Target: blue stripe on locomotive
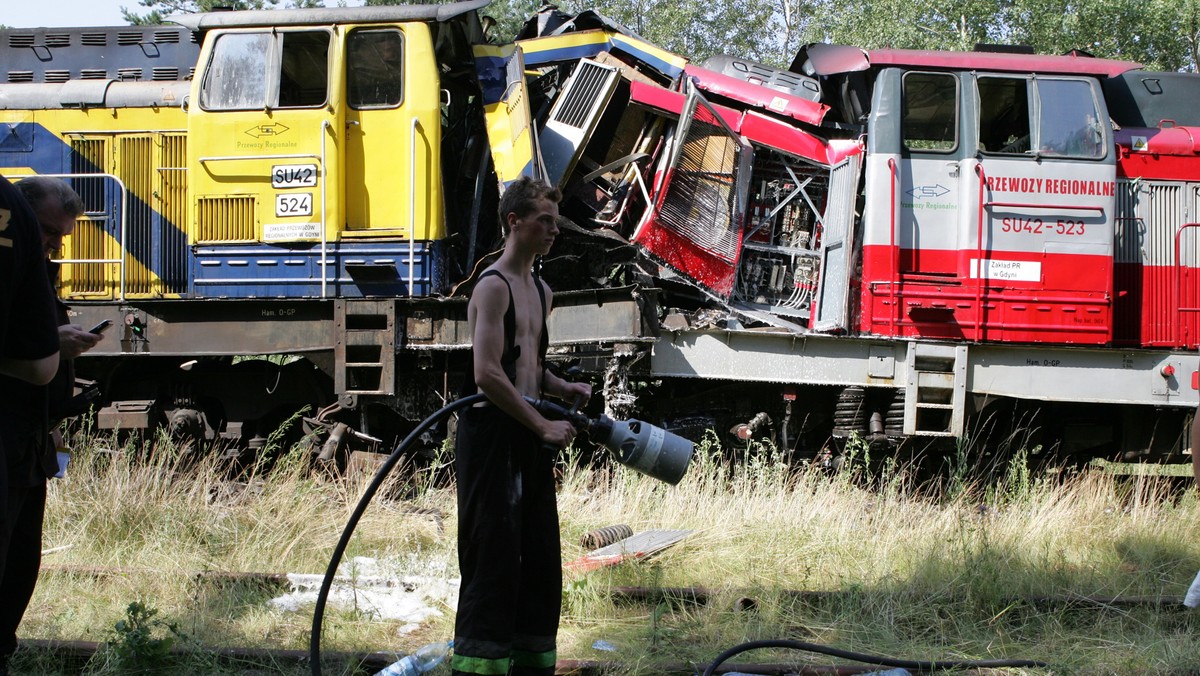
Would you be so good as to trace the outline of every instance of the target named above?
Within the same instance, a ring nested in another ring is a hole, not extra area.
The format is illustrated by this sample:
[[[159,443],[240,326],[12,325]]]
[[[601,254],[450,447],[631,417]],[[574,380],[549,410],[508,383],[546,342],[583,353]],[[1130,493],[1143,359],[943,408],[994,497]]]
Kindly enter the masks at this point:
[[[127,233],[126,246],[132,258],[162,280],[165,293],[182,294],[187,290],[187,236],[179,225],[171,222],[153,209],[143,196],[127,191]],[[75,151],[55,133],[36,123],[19,123],[9,126],[10,132],[0,150],[0,168],[28,167],[39,174],[71,174],[104,173],[103,169]],[[70,182],[83,199],[86,213],[93,223],[116,241],[120,240],[121,207],[120,192],[112,179],[68,178]]]
[[[321,258],[320,243],[198,245],[193,260],[193,296],[207,298],[292,298],[321,296]],[[328,267],[337,272],[326,276],[326,297],[405,297],[409,295],[408,284],[409,256],[412,251],[413,296],[427,296],[439,290],[446,273],[444,266],[445,242],[439,241],[430,243],[401,241],[365,242],[328,242],[326,254]]]

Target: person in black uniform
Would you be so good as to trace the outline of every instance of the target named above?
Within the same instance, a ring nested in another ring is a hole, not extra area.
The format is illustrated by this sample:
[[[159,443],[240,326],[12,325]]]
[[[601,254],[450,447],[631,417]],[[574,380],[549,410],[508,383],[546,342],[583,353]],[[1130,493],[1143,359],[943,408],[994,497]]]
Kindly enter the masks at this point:
[[[473,343],[473,365],[466,393],[483,392],[489,401],[464,411],[457,426],[456,455],[459,560],[462,577],[451,666],[455,674],[553,675],[556,658],[556,640],[561,604],[561,556],[553,468],[556,452],[570,445],[576,432],[570,423],[545,419],[522,397],[551,395],[567,401],[586,401],[591,395],[591,385],[565,381],[545,368],[544,358],[547,346],[546,319],[553,305],[553,293],[533,272],[536,257],[548,253],[558,232],[558,204],[562,193],[542,182],[522,177],[506,190],[499,207],[507,235],[501,257],[480,276],[469,301],[468,316]]]
[[[1194,415],[1191,433],[1191,439],[1192,459],[1194,476],[1197,489],[1200,490],[1200,405]]]
[[[0,175],[0,376],[44,386],[54,375],[59,361],[54,319],[54,296],[45,269],[36,218],[26,202],[7,179]]]
[[[0,376],[0,431],[4,436],[8,482],[5,516],[3,569],[0,578],[0,665],[17,649],[16,630],[33,593],[39,570],[46,496],[46,479],[58,473],[57,452],[62,440],[51,424],[63,417],[63,408],[73,395],[74,379],[70,360],[96,344],[101,338],[67,323],[65,306],[57,302],[51,291],[49,299],[52,338],[47,344],[58,344],[62,358],[50,382],[44,387]],[[32,177],[20,181],[16,186],[28,204],[40,232],[38,268],[51,271],[45,278],[53,279],[57,267],[46,258],[60,249],[63,237],[70,234],[83,207],[79,196],[60,178]]]

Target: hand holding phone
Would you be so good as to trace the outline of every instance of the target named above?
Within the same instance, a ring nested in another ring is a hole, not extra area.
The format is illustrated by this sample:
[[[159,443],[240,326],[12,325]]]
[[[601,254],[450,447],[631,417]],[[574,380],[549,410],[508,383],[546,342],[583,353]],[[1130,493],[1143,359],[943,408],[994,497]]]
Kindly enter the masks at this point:
[[[110,328],[113,323],[111,319],[105,319],[88,330],[89,333],[97,335],[101,334],[109,328]]]

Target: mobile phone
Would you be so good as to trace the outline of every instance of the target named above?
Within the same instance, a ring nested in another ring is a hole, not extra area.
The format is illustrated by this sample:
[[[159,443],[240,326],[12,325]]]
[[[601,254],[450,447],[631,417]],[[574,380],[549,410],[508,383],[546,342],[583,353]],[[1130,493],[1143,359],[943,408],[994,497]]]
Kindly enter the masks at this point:
[[[94,326],[88,331],[89,333],[99,335],[101,334],[109,328],[110,328],[113,322],[109,319],[105,319]]]

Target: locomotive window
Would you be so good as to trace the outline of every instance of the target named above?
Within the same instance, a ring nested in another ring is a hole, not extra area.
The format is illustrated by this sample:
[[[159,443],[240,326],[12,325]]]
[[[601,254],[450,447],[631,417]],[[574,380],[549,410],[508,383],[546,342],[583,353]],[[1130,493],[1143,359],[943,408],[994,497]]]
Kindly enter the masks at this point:
[[[931,152],[951,152],[957,147],[958,97],[957,77],[949,74],[911,72],[905,74],[904,79],[902,128],[905,148],[912,150]]]
[[[999,77],[979,77],[978,84],[980,111],[979,128],[980,150],[987,153],[1096,159],[1104,157],[1106,140],[1093,88],[1089,81],[1051,78]]]
[[[282,42],[281,61],[277,106],[281,108],[321,106],[327,99],[329,35],[325,32],[284,32],[279,36]]]
[[[201,106],[207,109],[226,110],[264,108],[267,102],[266,95],[268,82],[266,65],[272,41],[269,33],[233,33],[220,36],[215,44],[210,62],[205,76],[201,93]]]
[[[1060,80],[1039,78],[1036,83],[1039,105],[1039,153],[1046,155],[1091,159],[1102,158],[1105,153],[1105,137],[1092,88],[1089,82],[1080,80]]]
[[[394,107],[401,103],[403,91],[403,35],[398,29],[382,30],[361,30],[351,33],[348,42],[347,75],[347,94],[349,105],[354,109]]]
[[[1032,154],[1030,138],[1029,82],[1026,78],[1008,77],[980,77],[977,81],[979,100],[979,136],[980,150],[987,153],[1018,154]]]
[[[329,34],[323,31],[275,33],[231,33],[218,36],[202,84],[200,101],[202,108],[210,110],[246,110],[270,108],[320,107],[326,100],[328,88],[328,56]]]

